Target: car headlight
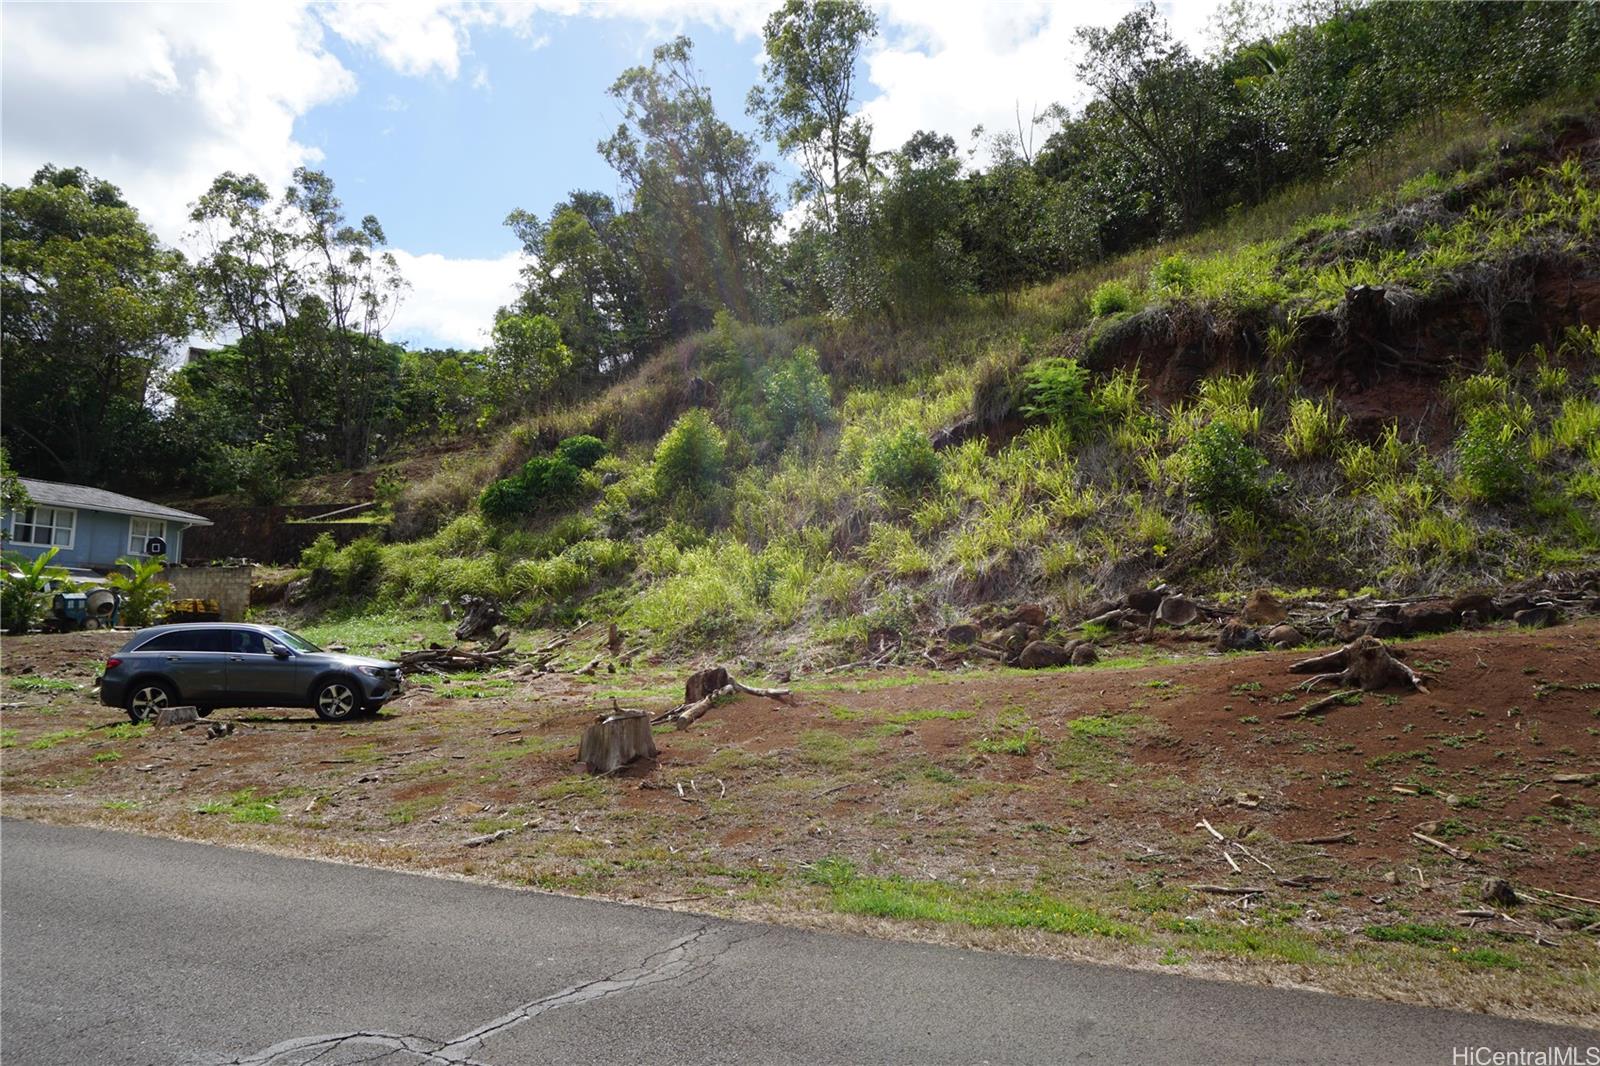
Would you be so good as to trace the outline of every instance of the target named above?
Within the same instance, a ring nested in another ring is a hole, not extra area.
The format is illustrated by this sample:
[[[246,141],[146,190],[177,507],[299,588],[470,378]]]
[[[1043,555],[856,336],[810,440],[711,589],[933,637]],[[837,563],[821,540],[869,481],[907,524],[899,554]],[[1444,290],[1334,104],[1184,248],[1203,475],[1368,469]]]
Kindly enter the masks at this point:
[[[363,665],[355,668],[360,672],[370,677],[377,678],[383,678],[386,674],[381,668]]]

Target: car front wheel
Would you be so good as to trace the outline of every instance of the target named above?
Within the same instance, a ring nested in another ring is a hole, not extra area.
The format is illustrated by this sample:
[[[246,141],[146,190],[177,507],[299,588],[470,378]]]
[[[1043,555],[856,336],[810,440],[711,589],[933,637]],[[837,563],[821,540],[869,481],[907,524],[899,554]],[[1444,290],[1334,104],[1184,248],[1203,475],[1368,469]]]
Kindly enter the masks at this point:
[[[364,700],[354,682],[347,678],[334,678],[319,685],[313,697],[313,706],[320,718],[331,721],[341,721],[359,716],[364,711]]]
[[[167,683],[155,680],[147,680],[134,684],[126,699],[125,708],[132,722],[137,723],[154,720],[164,708],[176,705],[177,697],[175,690]]]

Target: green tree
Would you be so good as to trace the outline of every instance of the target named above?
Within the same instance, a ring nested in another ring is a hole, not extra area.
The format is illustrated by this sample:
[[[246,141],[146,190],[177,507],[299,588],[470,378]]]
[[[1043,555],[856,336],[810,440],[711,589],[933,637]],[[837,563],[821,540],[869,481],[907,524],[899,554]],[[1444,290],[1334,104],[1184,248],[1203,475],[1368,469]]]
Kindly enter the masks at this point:
[[[4,388],[0,392],[0,421],[14,460],[28,473],[93,483],[134,468],[153,422],[146,397],[159,378],[163,359],[196,325],[196,304],[190,270],[180,253],[163,247],[113,186],[76,168],[45,167],[25,186],[0,186],[0,329],[4,338]]]
[[[665,310],[670,336],[706,327],[719,307],[749,321],[759,307],[778,212],[770,188],[772,165],[760,159],[758,145],[717,116],[710,93],[693,64],[693,42],[682,36],[654,50],[651,66],[624,70],[608,91],[623,107],[623,123],[598,148],[630,190],[633,222],[650,257],[645,267],[651,300]]]
[[[1201,218],[1206,206],[1209,175],[1205,165],[1209,152],[1226,125],[1220,105],[1226,94],[1217,68],[1191,55],[1185,45],[1174,40],[1166,23],[1151,2],[1125,15],[1113,28],[1083,27],[1076,33],[1086,52],[1077,70],[1105,106],[1116,132],[1104,142],[1107,149],[1120,153],[1132,165],[1149,168],[1165,198],[1173,222],[1186,229]]]
[[[492,334],[490,358],[499,382],[501,395],[509,402],[521,408],[532,408],[548,398],[572,363],[572,354],[562,340],[560,329],[552,319],[543,315],[522,315],[502,309],[496,316]]]
[[[826,228],[836,233],[844,220],[841,202],[847,178],[870,161],[871,126],[854,113],[854,75],[863,48],[877,33],[877,16],[860,0],[788,0],[768,18],[764,31],[762,82],[750,91],[746,107],[783,153],[793,156],[803,172],[803,187]]]

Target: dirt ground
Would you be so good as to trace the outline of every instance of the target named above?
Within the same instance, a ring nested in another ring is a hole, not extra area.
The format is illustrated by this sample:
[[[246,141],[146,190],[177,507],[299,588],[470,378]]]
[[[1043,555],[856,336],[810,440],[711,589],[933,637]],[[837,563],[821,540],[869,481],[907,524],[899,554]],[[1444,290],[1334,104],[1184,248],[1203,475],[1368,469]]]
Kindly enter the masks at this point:
[[[1090,669],[848,674],[799,680],[789,702],[743,696],[718,706],[687,730],[658,727],[659,760],[608,779],[589,778],[574,761],[581,728],[612,703],[663,710],[677,702],[688,666],[663,664],[593,679],[567,674],[423,677],[378,718],[335,726],[302,711],[217,711],[212,720],[236,723],[231,736],[132,725],[90,688],[99,665],[125,634],[34,636],[4,640],[0,809],[9,816],[116,827],[715,913],[1143,966],[1600,1026],[1600,620],[1543,630],[1480,629],[1406,643],[1407,660],[1430,677],[1429,693],[1370,693],[1313,718],[1280,718],[1307,702],[1287,668],[1305,651],[1220,656],[1158,647]],[[1484,903],[1487,877],[1507,878],[1523,901]],[[1203,891],[1197,885],[1261,890],[1237,896]]]

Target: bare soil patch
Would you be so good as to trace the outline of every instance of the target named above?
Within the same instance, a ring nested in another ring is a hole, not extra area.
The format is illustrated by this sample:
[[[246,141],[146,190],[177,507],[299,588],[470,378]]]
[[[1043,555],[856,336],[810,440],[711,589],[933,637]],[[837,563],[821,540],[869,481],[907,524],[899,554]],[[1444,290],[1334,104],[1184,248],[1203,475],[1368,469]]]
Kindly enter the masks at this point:
[[[800,680],[793,703],[743,696],[718,705],[686,731],[658,727],[659,761],[596,780],[574,762],[581,729],[611,703],[657,710],[677,704],[689,665],[657,665],[613,676],[487,674],[424,680],[376,720],[333,725],[300,711],[219,711],[233,735],[133,727],[89,688],[99,664],[126,636],[94,633],[5,639],[0,794],[7,815],[126,828],[690,909],[1132,964],[1600,1025],[1596,932],[1600,893],[1600,621],[1546,629],[1465,631],[1406,643],[1407,663],[1427,675],[1429,692],[1371,691],[1305,719],[1276,717],[1311,701],[1288,668],[1304,651],[1217,656],[1153,647],[1139,665],[936,674],[892,671]],[[1510,908],[1480,900],[1485,877],[1507,878],[1526,901]],[[1240,896],[1195,891],[1194,884],[1264,891]],[[464,841],[503,829],[514,832],[478,847]]]

